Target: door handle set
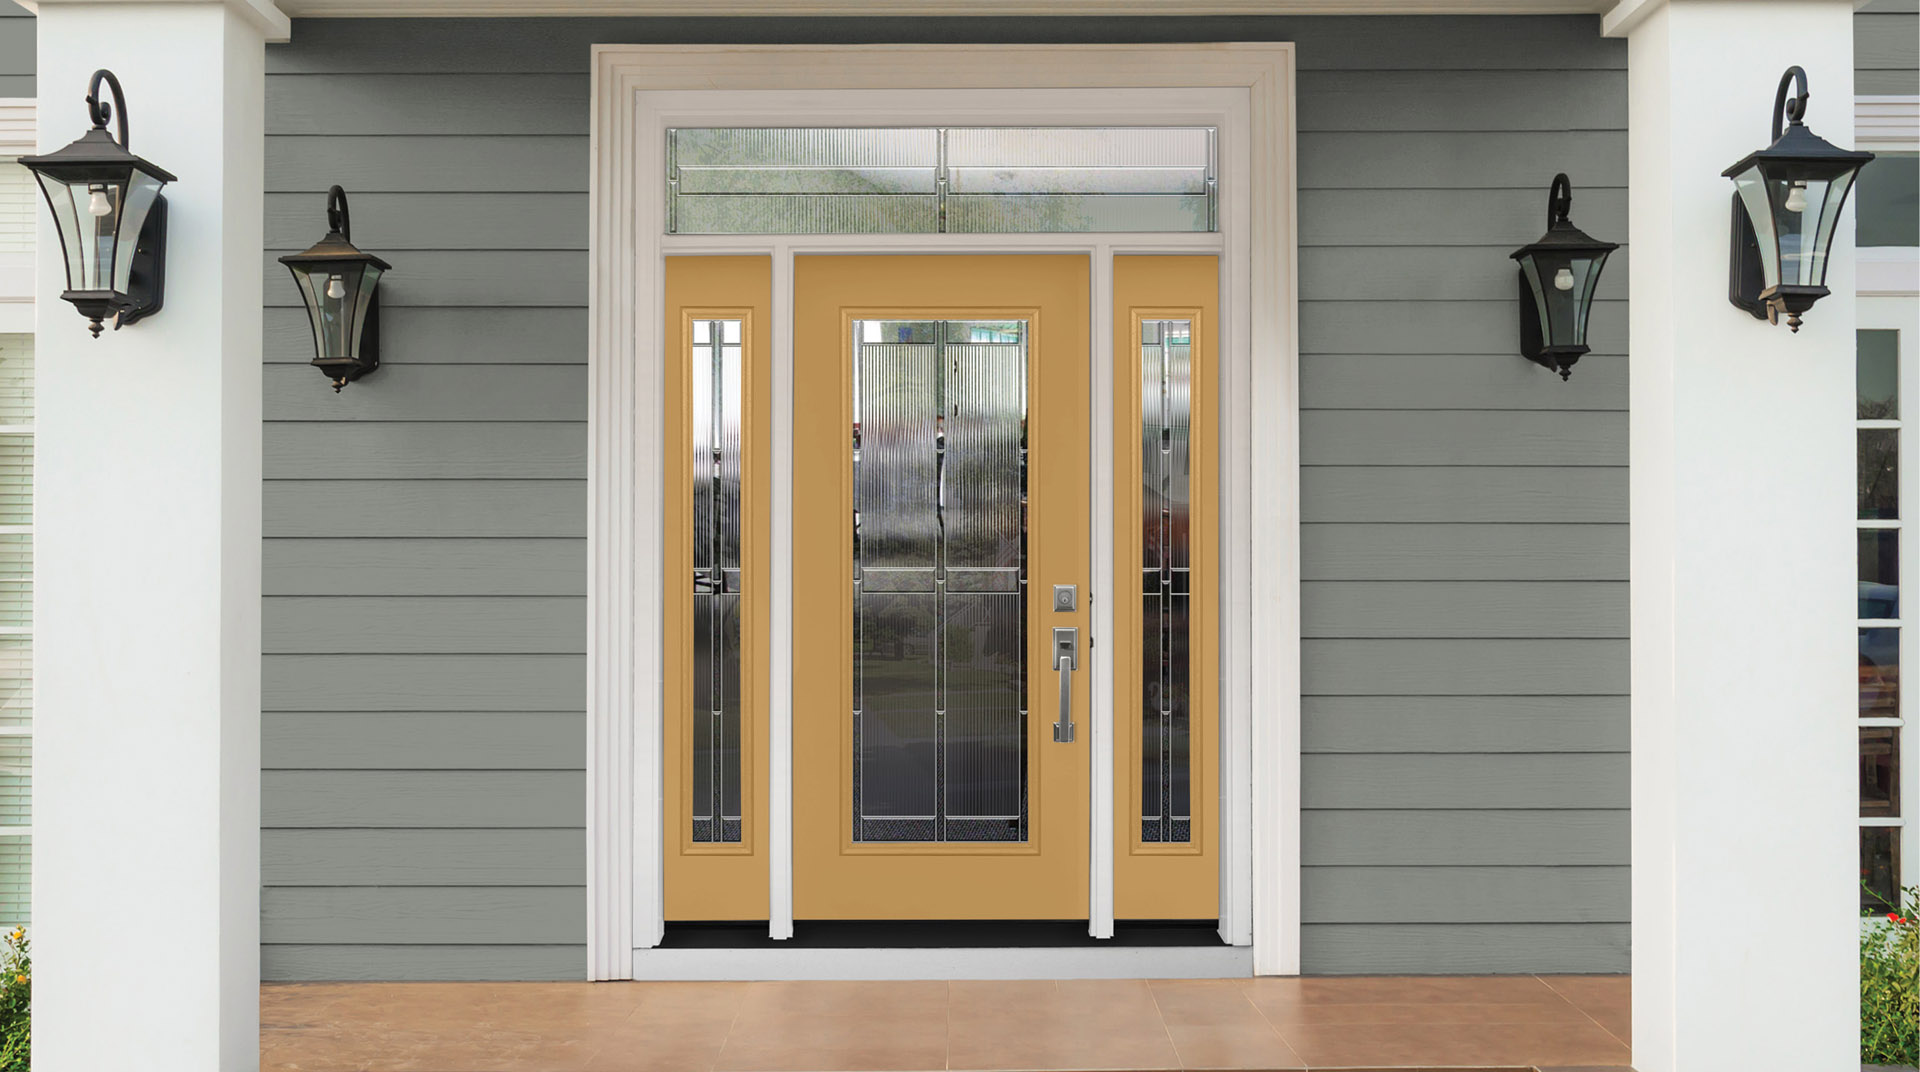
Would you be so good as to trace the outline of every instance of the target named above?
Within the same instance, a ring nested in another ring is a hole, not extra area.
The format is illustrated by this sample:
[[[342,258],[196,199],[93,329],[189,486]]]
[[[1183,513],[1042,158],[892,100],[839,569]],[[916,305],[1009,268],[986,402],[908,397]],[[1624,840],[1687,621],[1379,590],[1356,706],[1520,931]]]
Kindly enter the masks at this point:
[[[1075,725],[1072,719],[1072,677],[1079,664],[1079,629],[1075,627],[1054,627],[1053,632],[1053,667],[1059,674],[1059,716],[1053,727],[1053,740],[1057,743],[1072,743],[1075,738]]]

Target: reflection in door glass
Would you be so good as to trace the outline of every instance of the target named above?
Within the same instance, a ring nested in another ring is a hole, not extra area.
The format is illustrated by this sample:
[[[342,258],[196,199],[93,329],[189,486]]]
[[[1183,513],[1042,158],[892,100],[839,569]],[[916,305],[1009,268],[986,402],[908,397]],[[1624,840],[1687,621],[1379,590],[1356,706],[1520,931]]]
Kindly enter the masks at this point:
[[[1183,319],[1141,322],[1141,488],[1142,638],[1141,841],[1147,843],[1185,843],[1191,841],[1190,764],[1190,448],[1191,322]]]
[[[859,842],[1020,842],[1028,839],[1025,684],[1027,325],[1022,321],[858,321],[854,323],[853,382],[853,839]]]
[[[702,321],[692,324],[691,376],[693,604],[692,839],[696,843],[741,842],[740,768],[741,460],[741,320]]]

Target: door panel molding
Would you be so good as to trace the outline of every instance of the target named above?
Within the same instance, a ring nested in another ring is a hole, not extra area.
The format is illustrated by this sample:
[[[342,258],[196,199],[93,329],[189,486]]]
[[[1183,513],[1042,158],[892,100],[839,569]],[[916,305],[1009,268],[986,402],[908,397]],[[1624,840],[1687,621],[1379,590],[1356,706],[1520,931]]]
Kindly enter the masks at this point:
[[[655,566],[661,557],[662,458],[642,448],[664,404],[659,347],[661,256],[668,247],[683,252],[766,252],[775,256],[775,392],[791,381],[790,344],[779,327],[792,300],[783,257],[792,251],[918,250],[1142,252],[1204,248],[1211,237],[1223,254],[1221,522],[1230,553],[1223,558],[1221,935],[1232,943],[1253,943],[1254,971],[1294,975],[1299,965],[1298,377],[1294,50],[1290,43],[1139,46],[598,46],[594,49],[591,203],[587,833],[587,978],[632,978],[635,953],[658,945],[663,930],[662,605]],[[664,128],[669,124],[797,125],[828,120],[859,123],[1066,124],[1206,123],[1221,128],[1220,235],[1078,235],[778,237],[692,243],[663,236]],[[769,778],[770,933],[790,934],[790,804],[782,771]],[[777,767],[791,742],[789,652],[775,622],[770,660],[770,758]],[[775,488],[772,543],[773,615],[790,605],[791,560],[782,543],[791,506]],[[1102,876],[1111,897],[1111,837],[1089,863],[1095,934],[1102,933]],[[775,450],[787,426],[791,396],[774,399]],[[1113,804],[1111,779],[1100,779],[1091,794],[1095,809]],[[1100,316],[1095,359],[1108,333]]]

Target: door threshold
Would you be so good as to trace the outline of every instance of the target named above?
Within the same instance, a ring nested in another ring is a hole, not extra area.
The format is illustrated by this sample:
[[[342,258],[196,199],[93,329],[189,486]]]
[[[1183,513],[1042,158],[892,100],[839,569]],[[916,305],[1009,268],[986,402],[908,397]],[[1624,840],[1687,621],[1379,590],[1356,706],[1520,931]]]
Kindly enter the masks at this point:
[[[943,949],[1170,947],[1223,947],[1216,920],[1116,921],[1113,939],[1092,939],[1083,920],[1047,921],[983,921],[969,920],[857,921],[795,920],[793,938],[779,940],[770,939],[766,922],[668,922],[660,949]]]
[[[633,951],[634,980],[946,980],[1246,978],[1252,975],[1252,947],[1216,943],[1210,946],[1135,945],[1025,946],[864,947],[778,946],[744,948],[668,946]]]

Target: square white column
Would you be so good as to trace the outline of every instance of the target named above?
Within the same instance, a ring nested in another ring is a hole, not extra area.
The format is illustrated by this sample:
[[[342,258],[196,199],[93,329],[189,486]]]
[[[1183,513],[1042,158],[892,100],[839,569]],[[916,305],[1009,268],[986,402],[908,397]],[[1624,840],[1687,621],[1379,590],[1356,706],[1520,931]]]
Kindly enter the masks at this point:
[[[41,1072],[100,1072],[107,1069],[248,1070],[258,1067],[259,782],[264,42],[287,35],[288,21],[267,3],[39,0],[37,16],[41,152],[57,150],[89,127],[83,96],[95,68],[113,69],[126,90],[131,150],[180,177],[164,191],[169,203],[164,309],[139,323],[92,339],[81,316],[64,301],[59,239],[44,206],[38,206],[35,663],[34,1064]]]
[[[1827,282],[1833,293],[1810,310],[1798,335],[1753,318],[1727,301],[1732,185],[1720,172],[1769,140],[1774,89],[1787,66],[1803,66],[1810,80],[1809,127],[1840,146],[1852,144],[1852,0],[1627,0],[1606,18],[1606,32],[1630,39],[1632,904],[1634,1065],[1643,1072],[1741,1072],[1852,1067],[1858,1042],[1857,932],[1854,333],[1852,211],[1842,220]]]

